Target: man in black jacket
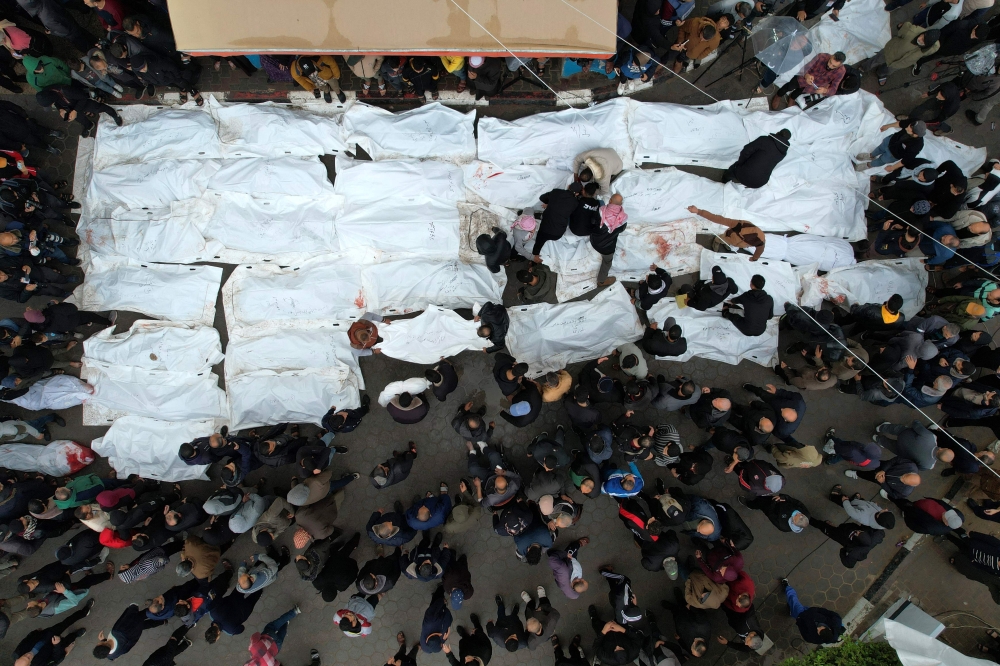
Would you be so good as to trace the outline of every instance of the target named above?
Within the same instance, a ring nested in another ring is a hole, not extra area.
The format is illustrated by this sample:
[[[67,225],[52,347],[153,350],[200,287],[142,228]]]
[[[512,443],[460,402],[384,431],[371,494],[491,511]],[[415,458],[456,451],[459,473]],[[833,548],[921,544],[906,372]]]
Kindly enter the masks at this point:
[[[527,648],[527,636],[523,624],[518,616],[519,605],[515,603],[509,614],[505,612],[505,607],[501,595],[496,595],[495,599],[497,606],[497,619],[495,623],[491,621],[486,624],[486,634],[499,646],[503,647],[509,652],[515,652],[520,649]]]
[[[442,357],[440,361],[431,369],[425,371],[425,378],[432,383],[431,390],[435,397],[440,401],[445,401],[448,395],[452,392],[456,390],[458,383],[458,376],[454,366],[451,362]]]
[[[689,414],[696,426],[704,430],[711,430],[720,426],[728,421],[732,412],[733,405],[730,392],[725,389],[704,387],[698,401],[687,409]]]
[[[492,353],[504,348],[505,344],[505,339],[510,323],[509,317],[503,305],[488,301],[479,308],[473,319],[480,324],[477,332],[480,338],[487,338],[492,344],[489,348],[484,347],[483,352]]]
[[[699,280],[693,285],[685,285],[678,290],[678,296],[683,295],[687,297],[687,305],[697,310],[705,311],[723,302],[727,297],[738,293],[738,288],[734,280],[726,276],[721,267],[715,265],[712,269],[712,280]]]
[[[890,173],[900,168],[912,169],[917,167],[922,161],[916,158],[923,148],[925,135],[927,127],[923,120],[919,120],[906,118],[880,127],[882,131],[897,127],[901,129],[888,137],[869,155],[861,155],[856,169],[862,171],[871,166],[887,166]]]
[[[901,509],[906,526],[918,534],[945,535],[954,530],[961,532],[964,516],[962,512],[941,500],[933,498],[924,498],[915,502],[904,499],[895,499],[894,503]]]
[[[834,611],[819,607],[806,607],[801,604],[794,589],[790,585],[787,579],[782,579],[781,584],[786,596],[790,614],[794,618],[804,640],[810,643],[819,645],[837,642],[839,638],[845,631],[841,616]]]
[[[749,337],[756,337],[761,335],[765,332],[768,321],[774,316],[774,299],[764,291],[765,279],[758,274],[751,277],[750,290],[727,302],[723,305],[722,316],[731,321],[740,332]],[[742,306],[743,314],[733,314],[733,305]]]
[[[85,629],[78,629],[63,638],[62,633],[71,626],[87,617],[93,606],[95,600],[91,599],[86,602],[83,608],[71,614],[59,623],[43,629],[36,629],[28,633],[17,645],[13,651],[15,661],[24,656],[32,655],[31,660],[21,663],[32,663],[37,666],[60,663],[72,647],[76,639],[80,637],[85,633]],[[31,655],[37,645],[38,652]],[[59,638],[57,642],[52,639]]]
[[[907,498],[921,482],[917,465],[911,460],[902,456],[895,456],[887,461],[883,460],[878,470],[847,470],[843,473],[850,478],[868,480],[881,486],[880,494],[886,499],[895,500]]]
[[[683,336],[683,332],[680,326],[676,324],[674,318],[670,317],[663,322],[663,330],[659,329],[656,322],[650,322],[645,331],[640,343],[644,351],[656,357],[678,356],[683,355],[687,350],[687,341]]]
[[[478,615],[474,613],[469,616],[474,628],[471,633],[462,625],[457,626],[457,631],[460,637],[458,658],[453,654],[449,643],[445,643],[442,648],[448,659],[450,666],[463,666],[467,665],[474,666],[488,666],[492,656],[492,645],[482,626]]]
[[[370,479],[374,487],[379,490],[383,489],[401,482],[409,476],[414,461],[417,456],[416,444],[410,440],[407,450],[402,452],[393,451],[392,457],[374,468],[370,474]]]
[[[571,216],[579,204],[578,193],[582,191],[582,186],[576,182],[573,187],[577,192],[563,189],[555,189],[543,194],[539,198],[542,203],[543,210],[534,245],[532,250],[533,260],[537,263],[541,263],[540,252],[545,243],[550,240],[558,240],[563,236],[569,225]]]
[[[801,394],[783,389],[778,389],[772,384],[766,385],[764,389],[748,384],[744,384],[743,388],[757,396],[772,409],[776,417],[772,434],[782,441],[783,445],[778,445],[780,449],[792,448],[796,449],[804,447],[792,435],[801,424],[806,412],[806,404]]]
[[[773,170],[784,158],[788,150],[791,137],[791,132],[785,128],[776,133],[758,137],[742,148],[738,160],[724,173],[723,182],[735,182],[754,189],[762,187],[767,184]]]
[[[708,610],[686,606],[681,588],[674,588],[675,604],[669,604],[666,600],[661,601],[661,605],[672,613],[676,636],[684,653],[695,658],[702,657],[706,653],[708,644],[712,634],[712,614]]]
[[[881,543],[884,538],[884,530],[847,522],[835,526],[827,521],[814,521],[809,524],[818,529],[826,536],[842,546],[839,553],[842,564],[847,568],[851,569],[858,563],[865,560],[872,549]]]
[[[729,504],[708,500],[718,515],[722,534],[719,541],[738,551],[744,551],[753,543],[754,537],[752,532],[740,515]]]
[[[577,206],[570,215],[569,229],[575,236],[589,236],[596,231],[600,225],[600,210],[601,202],[594,197],[600,186],[597,182],[588,182],[583,187],[583,195],[579,198]]]
[[[639,286],[637,290],[634,294],[634,298],[638,300],[638,305],[639,309],[646,311],[650,310],[654,305],[667,295],[672,283],[672,278],[667,271],[659,267],[655,263],[650,266],[652,273],[639,282]]]
[[[614,621],[602,622],[598,617],[596,607],[592,604],[588,609],[592,626],[597,636],[594,642],[594,650],[601,663],[613,666],[628,664],[634,661],[638,657],[641,650],[643,640],[642,635],[631,624],[624,627]]]
[[[749,498],[739,497],[739,502],[744,506],[750,509],[763,511],[768,518],[777,529],[784,532],[801,533],[810,523],[810,518],[807,507],[800,501],[784,493],[774,495]]]
[[[919,76],[922,65],[928,62],[937,61],[944,57],[962,55],[977,46],[989,37],[989,26],[984,22],[980,24],[979,19],[968,19],[950,22],[942,28],[939,41],[940,45],[939,49],[932,54],[921,58],[914,65],[912,70],[913,76]]]
[[[539,416],[542,405],[542,397],[537,385],[534,381],[526,379],[522,382],[522,388],[511,399],[511,406],[506,410],[501,411],[500,417],[517,427],[523,427],[535,421]]]

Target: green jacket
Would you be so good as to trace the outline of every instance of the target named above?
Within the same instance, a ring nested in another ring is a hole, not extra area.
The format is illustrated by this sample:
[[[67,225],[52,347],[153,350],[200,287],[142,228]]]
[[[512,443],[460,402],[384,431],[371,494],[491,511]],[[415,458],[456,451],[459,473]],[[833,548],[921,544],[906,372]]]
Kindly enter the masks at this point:
[[[916,26],[909,21],[902,25],[897,33],[885,46],[883,51],[887,66],[892,70],[908,69],[922,57],[929,56],[937,52],[940,47],[940,41],[927,48],[922,48],[914,43],[915,38],[927,30]]]
[[[104,487],[103,480],[95,474],[88,474],[74,478],[65,485],[71,492],[70,497],[65,500],[54,499],[54,504],[61,509],[74,508],[94,501],[93,497],[96,493],[88,494],[87,498],[78,498],[79,494],[97,487],[101,489]]]
[[[70,69],[66,63],[60,59],[48,56],[35,57],[31,56],[25,56],[22,61],[26,69],[26,80],[37,92],[52,86],[61,85],[67,85],[71,83]],[[41,63],[44,72],[38,73],[34,72]]]
[[[986,299],[990,292],[1000,287],[997,282],[991,281],[986,281],[972,294],[980,303],[985,309],[987,313],[979,320],[984,322],[995,316],[1000,310],[1000,306],[992,304]]]

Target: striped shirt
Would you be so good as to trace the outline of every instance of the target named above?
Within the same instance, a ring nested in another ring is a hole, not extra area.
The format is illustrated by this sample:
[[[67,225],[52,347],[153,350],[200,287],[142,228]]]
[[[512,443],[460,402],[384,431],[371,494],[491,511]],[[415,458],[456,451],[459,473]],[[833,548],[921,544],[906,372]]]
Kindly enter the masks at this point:
[[[683,450],[679,433],[673,425],[667,424],[661,424],[656,427],[654,438],[654,461],[657,466],[664,467],[679,462],[679,456],[669,456],[664,453],[664,449],[671,443],[677,444],[678,449],[678,453]]]
[[[126,584],[143,580],[164,569],[168,563],[169,559],[162,548],[154,548],[134,560],[126,570],[119,572],[118,577]]]

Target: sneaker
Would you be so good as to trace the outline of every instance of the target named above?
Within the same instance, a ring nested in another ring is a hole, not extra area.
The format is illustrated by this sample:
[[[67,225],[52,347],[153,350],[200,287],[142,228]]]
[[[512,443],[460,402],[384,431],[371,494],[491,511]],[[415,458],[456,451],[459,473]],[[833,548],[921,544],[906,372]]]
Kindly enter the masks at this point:
[[[679,566],[675,557],[668,557],[663,562],[664,569],[670,580],[677,580],[679,572]]]
[[[330,91],[325,91],[322,95],[323,98],[326,103],[332,103],[332,95]]]
[[[88,617],[94,605],[95,601],[92,597],[86,603],[83,610],[85,611]]]
[[[48,136],[53,137],[59,139],[63,139],[67,136],[65,132],[60,130],[51,130],[48,132]]]
[[[527,592],[522,590],[520,594],[521,599],[523,600],[525,604],[530,604],[532,600],[530,596]]]
[[[147,85],[145,89],[145,94],[152,98],[155,94],[155,86],[151,85]]]
[[[620,96],[624,95],[624,94],[626,90],[626,84],[624,83],[619,83],[617,87],[617,94]]]
[[[833,454],[826,457],[824,461],[824,465],[832,465],[841,462],[843,459],[843,457],[835,454]]]
[[[341,92],[340,91],[337,95],[338,101],[342,104],[346,103],[347,98],[346,97],[345,93]]]
[[[544,587],[540,585],[536,587],[536,594],[539,598],[543,598],[546,597],[546,593]]]
[[[884,426],[891,425],[891,421],[884,421],[875,427],[875,433],[881,433],[881,430]]]
[[[60,155],[62,151],[60,149],[50,145],[46,147],[46,151],[54,155]]]
[[[596,606],[592,604],[593,605],[589,605],[587,611],[589,616],[592,620],[597,618],[597,611]]]
[[[823,448],[823,452],[831,456],[835,455],[835,446],[833,440],[827,440],[827,441]]]
[[[349,451],[348,447],[344,446],[337,446],[333,447],[335,452],[341,454],[345,454]]]
[[[784,578],[780,579],[780,585],[783,592],[787,588],[791,585],[790,584],[787,578]]]
[[[975,112],[970,109],[965,112],[966,116],[973,125],[978,126],[984,124],[977,121],[977,117]]]
[[[310,666],[319,666],[320,662],[320,655],[319,651],[315,649],[311,649],[310,654]]]
[[[854,470],[845,470],[844,475],[849,478],[853,479],[857,479],[859,478],[857,472]]]
[[[921,67],[918,62],[917,64],[914,64],[911,70],[912,76],[919,76],[921,72]]]
[[[319,99],[323,96],[320,90],[319,89],[315,89],[311,92],[313,92],[314,98]]]
[[[742,384],[743,391],[744,390],[752,393],[752,389],[755,388],[753,384],[749,383],[746,383]]]
[[[872,157],[871,153],[862,153],[856,156],[857,161],[862,162],[867,162],[871,161]]]
[[[53,413],[53,422],[61,427],[65,427],[66,423],[64,418],[57,414]]]
[[[879,495],[884,499],[888,500],[889,498],[887,492],[883,489],[879,491]]]
[[[747,505],[747,499],[743,496],[738,496],[737,501],[743,506],[747,508],[751,508]]]
[[[292,610],[294,611],[296,615],[301,614],[302,612],[301,608],[296,604]]]

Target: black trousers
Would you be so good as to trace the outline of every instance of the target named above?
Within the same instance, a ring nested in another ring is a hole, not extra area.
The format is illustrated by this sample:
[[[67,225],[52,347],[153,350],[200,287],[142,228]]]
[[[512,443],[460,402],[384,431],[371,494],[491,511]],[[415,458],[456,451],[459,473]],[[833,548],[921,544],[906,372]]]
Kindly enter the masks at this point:
[[[118,117],[117,113],[111,106],[89,99],[80,101],[75,103],[74,109],[77,113],[75,120],[82,126],[84,130],[89,130],[94,127],[94,123],[87,117],[86,113],[93,113],[96,115],[103,113],[114,119]]]
[[[180,625],[171,635],[166,644],[156,650],[143,662],[143,666],[173,666],[175,657],[185,651],[191,644],[183,640],[189,629],[187,625]]]

